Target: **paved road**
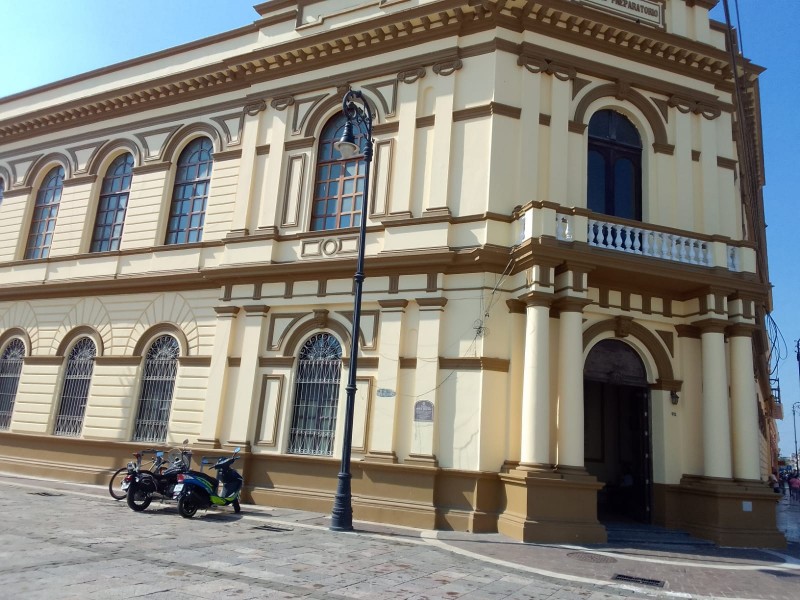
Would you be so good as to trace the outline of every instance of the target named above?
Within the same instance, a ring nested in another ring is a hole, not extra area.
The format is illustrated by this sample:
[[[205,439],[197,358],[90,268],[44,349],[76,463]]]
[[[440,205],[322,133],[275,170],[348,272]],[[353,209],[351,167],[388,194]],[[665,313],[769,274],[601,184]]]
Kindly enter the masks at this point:
[[[228,509],[199,514],[192,520],[181,519],[173,505],[154,505],[141,515],[112,500],[101,487],[0,475],[0,499],[6,516],[0,534],[0,598],[29,600],[146,598],[171,600],[291,598],[514,599],[598,600],[623,597],[688,597],[797,598],[800,581],[800,561],[790,556],[752,550],[719,549],[710,544],[670,543],[655,546],[644,541],[585,548],[518,544],[498,535],[482,536],[416,530],[358,523],[358,533],[330,533],[325,515],[244,505],[240,516]],[[663,587],[613,581],[615,573],[659,580]]]

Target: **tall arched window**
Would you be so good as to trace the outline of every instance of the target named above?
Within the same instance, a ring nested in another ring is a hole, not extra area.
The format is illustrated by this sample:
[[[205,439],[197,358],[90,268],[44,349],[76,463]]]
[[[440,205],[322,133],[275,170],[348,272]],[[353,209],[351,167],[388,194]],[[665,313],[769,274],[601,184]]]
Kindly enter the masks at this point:
[[[642,140],[636,128],[623,114],[610,110],[602,110],[592,115],[589,125],[588,168],[588,186],[587,207],[592,211],[622,218],[634,220],[642,220]]]
[[[62,390],[60,405],[54,429],[54,434],[64,436],[79,436],[82,430],[87,400],[92,378],[96,347],[93,341],[87,337],[83,337],[72,347],[67,361],[65,378]]]
[[[133,157],[129,152],[116,158],[109,167],[103,180],[100,195],[94,229],[90,248],[90,252],[99,252],[110,251],[119,249],[125,219],[132,176],[133,162]]]
[[[317,231],[360,226],[365,180],[365,161],[358,158],[344,162],[332,145],[341,138],[346,120],[345,116],[340,113],[329,120],[321,132],[317,159],[315,193],[312,208],[311,230]],[[354,130],[355,142],[361,147],[366,133],[361,130]]]
[[[342,348],[337,339],[327,333],[319,333],[307,340],[300,351],[296,377],[293,413],[288,448],[288,453],[299,454],[331,456],[333,449],[333,441],[336,419],[342,362]]]
[[[148,350],[145,358],[139,402],[139,406],[133,441],[154,442],[165,442],[166,438],[180,350],[178,341],[170,335],[162,335],[155,340]]]
[[[63,167],[59,166],[50,170],[44,179],[37,194],[31,225],[26,247],[25,259],[39,259],[48,257],[54,231],[62,193],[65,173]]]
[[[181,244],[201,241],[203,230],[213,162],[213,145],[210,138],[200,137],[189,143],[179,157],[167,229],[165,244]]]
[[[22,367],[26,349],[24,344],[19,338],[14,338],[7,345],[0,356],[0,430],[9,430]]]

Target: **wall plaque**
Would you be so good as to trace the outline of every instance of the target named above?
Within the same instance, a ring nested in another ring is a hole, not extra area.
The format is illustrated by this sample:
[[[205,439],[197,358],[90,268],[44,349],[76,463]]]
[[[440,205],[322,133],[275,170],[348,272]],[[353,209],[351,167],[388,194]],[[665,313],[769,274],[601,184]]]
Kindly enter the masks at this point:
[[[663,1],[653,0],[577,0],[579,3],[599,8],[622,17],[645,24],[661,28],[665,28],[664,13],[664,5]]]
[[[396,392],[393,390],[385,388],[378,388],[376,394],[379,397],[391,398],[396,396]]]
[[[419,422],[433,422],[433,412],[434,408],[432,402],[424,400],[417,402],[414,407],[414,421]]]

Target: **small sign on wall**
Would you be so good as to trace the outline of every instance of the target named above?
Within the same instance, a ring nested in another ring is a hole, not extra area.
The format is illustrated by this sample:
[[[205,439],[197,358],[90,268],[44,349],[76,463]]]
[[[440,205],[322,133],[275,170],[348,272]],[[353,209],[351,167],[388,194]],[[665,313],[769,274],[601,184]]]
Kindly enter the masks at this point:
[[[664,18],[664,5],[663,1],[655,0],[578,0],[580,3],[603,9],[622,17],[644,24],[650,25],[661,28],[665,27]]]
[[[414,422],[433,422],[433,412],[434,408],[432,402],[426,400],[422,400],[415,403],[414,408]]]

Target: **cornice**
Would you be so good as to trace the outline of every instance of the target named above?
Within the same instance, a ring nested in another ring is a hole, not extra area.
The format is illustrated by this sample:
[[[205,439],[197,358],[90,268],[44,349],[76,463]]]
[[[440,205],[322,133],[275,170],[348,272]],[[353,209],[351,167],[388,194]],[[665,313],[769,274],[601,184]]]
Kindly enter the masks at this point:
[[[656,30],[564,0],[540,0],[535,3],[514,0],[497,4],[459,0],[441,0],[378,15],[373,19],[248,52],[190,70],[54,106],[0,122],[0,143],[38,135],[45,127],[48,133],[88,122],[125,116],[142,111],[240,89],[297,73],[303,73],[365,58],[407,47],[410,35],[417,44],[499,28],[515,31],[529,30],[587,48],[622,57],[705,81],[730,91],[732,87],[727,53],[709,45]],[[6,99],[18,99],[167,57],[254,32],[256,26],[249,26],[232,32],[96,71]],[[414,56],[403,69],[394,64],[394,72],[418,68],[426,61]],[[760,68],[746,62],[746,71],[757,74]],[[457,61],[464,54],[451,52],[451,61]],[[351,73],[363,79],[366,70]],[[338,79],[350,79],[340,73]],[[383,65],[383,73],[390,71]]]

